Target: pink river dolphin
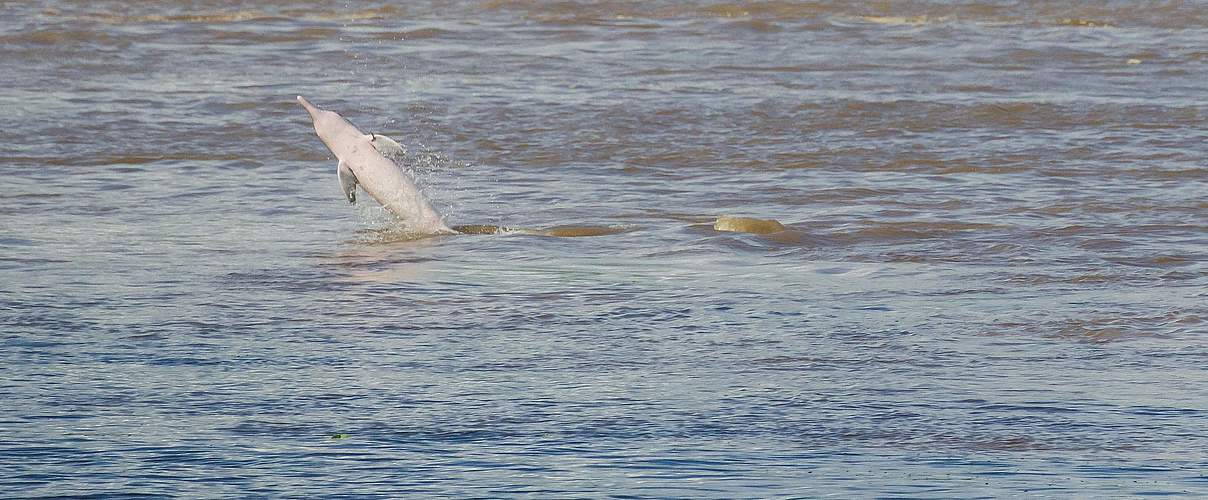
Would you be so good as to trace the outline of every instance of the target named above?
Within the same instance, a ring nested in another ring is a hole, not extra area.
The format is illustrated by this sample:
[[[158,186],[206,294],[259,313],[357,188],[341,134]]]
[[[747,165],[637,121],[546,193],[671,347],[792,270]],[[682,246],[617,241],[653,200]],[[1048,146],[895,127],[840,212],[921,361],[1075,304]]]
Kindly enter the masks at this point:
[[[316,134],[338,160],[337,172],[341,189],[350,203],[355,203],[357,185],[399,219],[408,231],[426,234],[456,234],[457,232],[447,227],[439,214],[422,194],[415,182],[401,167],[385,156],[374,145],[384,142],[371,134],[366,134],[337,113],[319,108],[303,97],[298,95],[297,99],[310,115]],[[387,144],[395,144],[391,140],[385,139]]]

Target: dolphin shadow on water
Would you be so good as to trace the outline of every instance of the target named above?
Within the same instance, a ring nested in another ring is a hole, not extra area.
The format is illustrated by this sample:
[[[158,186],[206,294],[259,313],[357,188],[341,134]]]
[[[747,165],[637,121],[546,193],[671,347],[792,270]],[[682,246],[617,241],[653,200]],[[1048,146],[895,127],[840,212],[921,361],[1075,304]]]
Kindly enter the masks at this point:
[[[404,150],[397,142],[381,134],[366,134],[338,113],[320,108],[301,96],[297,96],[298,101],[311,117],[316,134],[337,159],[337,176],[341,190],[350,203],[356,203],[356,190],[358,186],[398,219],[400,227],[374,231],[377,240],[396,241],[442,235],[465,234],[519,234],[556,237],[578,237],[610,235],[631,231],[633,227],[617,226],[567,225],[540,230],[487,225],[461,225],[449,227],[423,194],[412,177],[390,158],[400,158]],[[720,216],[712,227],[715,231],[773,235],[791,230],[775,220],[744,217]]]

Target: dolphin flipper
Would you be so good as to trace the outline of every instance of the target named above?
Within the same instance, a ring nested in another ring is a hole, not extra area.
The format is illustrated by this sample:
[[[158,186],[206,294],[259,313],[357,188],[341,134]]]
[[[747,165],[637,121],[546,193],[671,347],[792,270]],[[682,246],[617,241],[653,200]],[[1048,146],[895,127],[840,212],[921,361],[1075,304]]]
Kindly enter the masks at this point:
[[[372,133],[370,137],[371,142],[375,149],[384,156],[390,159],[395,160],[404,157],[406,153],[405,149],[398,143],[392,139],[382,134]]]
[[[338,165],[338,178],[342,191],[351,205],[356,202],[356,188],[358,181],[351,169],[342,161]]]

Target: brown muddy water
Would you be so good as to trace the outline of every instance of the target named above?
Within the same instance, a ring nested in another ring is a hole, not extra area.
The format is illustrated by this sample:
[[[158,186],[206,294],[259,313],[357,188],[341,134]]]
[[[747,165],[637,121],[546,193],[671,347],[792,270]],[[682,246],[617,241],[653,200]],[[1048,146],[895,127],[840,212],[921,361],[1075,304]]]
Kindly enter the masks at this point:
[[[1201,2],[1052,1],[870,2],[163,2],[0,2],[0,396],[0,496],[463,497],[956,497],[1208,496],[1208,4]],[[294,97],[300,94],[406,146],[403,160],[451,225],[534,229],[419,239],[399,238],[375,203],[343,201],[335,166]],[[786,230],[755,234],[714,229],[719,215],[778,220]],[[550,229],[602,229],[586,237],[550,237]]]

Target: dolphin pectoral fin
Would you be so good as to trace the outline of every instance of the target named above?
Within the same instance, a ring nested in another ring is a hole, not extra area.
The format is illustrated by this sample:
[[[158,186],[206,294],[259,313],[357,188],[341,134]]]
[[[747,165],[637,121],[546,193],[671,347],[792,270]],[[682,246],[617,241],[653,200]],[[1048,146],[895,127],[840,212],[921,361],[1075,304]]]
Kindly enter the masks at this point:
[[[405,149],[398,143],[392,139],[382,134],[369,133],[371,143],[377,151],[388,158],[398,158],[406,155]]]
[[[338,165],[338,178],[342,191],[351,205],[356,202],[356,187],[358,183],[357,179],[352,171],[342,160]]]

